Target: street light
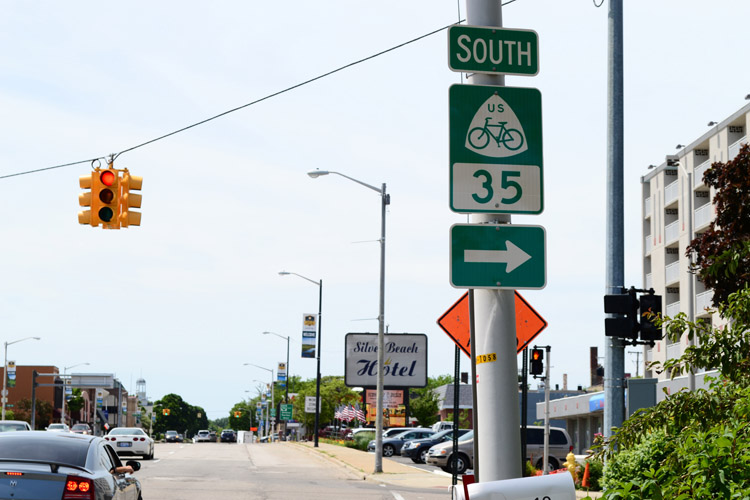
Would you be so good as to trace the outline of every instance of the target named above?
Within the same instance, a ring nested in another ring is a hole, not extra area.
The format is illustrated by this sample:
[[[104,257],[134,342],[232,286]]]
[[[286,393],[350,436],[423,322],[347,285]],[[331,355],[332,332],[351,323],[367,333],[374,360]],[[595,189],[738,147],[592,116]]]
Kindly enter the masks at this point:
[[[382,442],[383,420],[383,396],[384,376],[383,372],[384,352],[384,326],[385,322],[384,313],[385,278],[385,250],[386,206],[390,204],[390,196],[386,192],[386,184],[383,183],[381,189],[338,172],[316,170],[307,173],[312,179],[323,175],[334,174],[338,175],[377,192],[381,197],[381,233],[380,244],[381,248],[380,265],[380,282],[378,328],[377,375],[376,431],[375,468],[374,473],[382,473]]]
[[[8,368],[7,363],[7,350],[8,346],[17,343],[30,339],[39,340],[42,338],[40,337],[28,337],[9,342],[4,342],[4,364],[3,383],[3,387],[1,399],[2,399],[2,409],[1,411],[0,420],[5,420],[6,409],[7,393],[7,380],[8,376],[7,371]]]
[[[271,334],[286,340],[287,342],[287,353],[286,364],[285,397],[285,403],[289,402],[288,390],[289,388],[289,378],[290,374],[289,363],[289,349],[290,337],[281,335],[277,333],[268,331],[261,332],[265,335]]]
[[[83,362],[85,363],[81,363],[66,367],[64,367],[63,380],[63,392],[61,414],[61,423],[65,424],[65,420],[66,416],[65,414],[66,392],[66,382],[67,378],[66,375],[68,370],[80,366],[89,365],[91,364],[87,362]]]
[[[270,372],[271,376],[271,404],[267,407],[273,407],[275,399],[274,398],[274,387],[275,385],[274,380],[273,369],[269,369],[252,363],[244,363],[244,366],[253,366]],[[270,423],[270,418],[266,421],[266,427],[267,431]],[[270,410],[268,414],[270,416]],[[268,435],[268,432],[265,433]]]
[[[320,396],[321,370],[320,366],[321,362],[322,328],[322,288],[323,290],[322,280],[316,281],[294,272],[280,271],[278,274],[283,276],[288,275],[294,275],[314,284],[319,287],[319,302],[318,321],[317,350],[316,354],[317,360],[316,387],[315,411],[314,424],[314,447],[319,447],[319,428],[320,406]]]

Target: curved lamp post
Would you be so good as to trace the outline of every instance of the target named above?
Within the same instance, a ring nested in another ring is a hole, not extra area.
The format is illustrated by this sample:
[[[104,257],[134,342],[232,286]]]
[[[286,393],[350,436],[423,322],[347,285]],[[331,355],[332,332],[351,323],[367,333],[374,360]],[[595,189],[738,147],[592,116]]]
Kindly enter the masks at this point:
[[[283,276],[288,275],[294,275],[318,286],[319,288],[319,300],[318,323],[318,341],[316,354],[317,360],[316,387],[316,397],[314,425],[314,447],[319,447],[319,430],[320,404],[320,395],[321,373],[320,365],[321,361],[322,329],[322,291],[323,287],[322,280],[317,281],[293,272],[281,271],[278,274]]]
[[[79,366],[90,365],[90,363],[86,362],[84,363],[79,363],[68,367],[64,367],[63,378],[63,393],[61,411],[61,421],[64,425],[66,418],[65,408],[66,402],[66,382],[67,378],[66,375],[68,370]]]
[[[382,442],[383,420],[383,396],[384,376],[383,372],[384,352],[384,321],[385,259],[385,250],[386,206],[390,204],[390,196],[386,192],[386,184],[383,183],[381,189],[338,172],[332,171],[316,170],[307,173],[312,179],[324,175],[333,174],[343,177],[378,193],[381,198],[381,233],[380,244],[381,248],[380,265],[380,283],[378,327],[377,378],[376,441],[374,473],[382,473]]]

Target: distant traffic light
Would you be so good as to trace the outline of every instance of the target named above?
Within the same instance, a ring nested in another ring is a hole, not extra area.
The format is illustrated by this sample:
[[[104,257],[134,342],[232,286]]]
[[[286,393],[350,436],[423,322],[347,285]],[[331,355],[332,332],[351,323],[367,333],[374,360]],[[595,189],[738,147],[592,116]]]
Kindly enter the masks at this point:
[[[120,188],[119,213],[119,225],[122,227],[129,227],[130,225],[139,226],[141,219],[141,213],[129,210],[131,208],[141,208],[142,196],[136,193],[130,191],[141,190],[142,184],[142,177],[130,175],[129,171],[125,169],[119,184]]]
[[[235,411],[234,413],[234,417],[236,418],[240,418],[242,414],[242,412],[240,411]]]
[[[530,374],[537,376],[542,375],[544,371],[544,363],[543,361],[544,357],[544,353],[542,349],[533,348],[531,352],[530,365]]]
[[[171,410],[167,408],[162,410],[164,416],[169,416],[171,412]]]

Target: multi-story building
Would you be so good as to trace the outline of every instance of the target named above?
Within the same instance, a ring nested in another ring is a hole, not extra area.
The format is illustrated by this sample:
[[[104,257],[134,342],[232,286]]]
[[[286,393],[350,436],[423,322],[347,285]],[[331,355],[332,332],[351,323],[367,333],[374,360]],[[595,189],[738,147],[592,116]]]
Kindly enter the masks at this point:
[[[649,165],[650,172],[641,178],[642,190],[642,207],[643,277],[644,289],[652,288],[663,297],[663,314],[672,317],[683,311],[691,321],[698,318],[709,319],[715,327],[722,321],[718,314],[710,312],[712,291],[705,288],[695,275],[689,272],[690,260],[685,251],[695,236],[707,230],[716,213],[712,201],[716,191],[703,183],[703,174],[715,162],[725,162],[735,158],[741,145],[748,142],[747,131],[750,124],[750,103],[721,122],[711,122],[707,132],[689,144],[678,146],[675,154],[667,156],[660,166]],[[690,343],[686,333],[677,343],[667,339],[656,342],[654,347],[645,349],[645,376],[658,378],[660,387],[666,386],[673,390],[683,387],[703,387],[701,373],[669,381],[671,374],[648,369],[648,363],[679,357]],[[663,392],[658,390],[659,399],[663,399]]]

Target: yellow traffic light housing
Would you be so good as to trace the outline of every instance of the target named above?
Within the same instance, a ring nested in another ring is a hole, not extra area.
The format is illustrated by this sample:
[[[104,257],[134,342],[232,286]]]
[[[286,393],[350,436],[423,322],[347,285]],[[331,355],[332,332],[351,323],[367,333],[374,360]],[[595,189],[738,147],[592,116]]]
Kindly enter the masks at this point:
[[[79,184],[82,189],[89,190],[86,192],[79,194],[79,205],[83,207],[91,207],[92,195],[92,191],[91,193],[93,173],[85,176],[81,176],[79,179]],[[91,209],[79,212],[78,219],[80,224],[89,224],[92,226],[98,226],[98,220],[93,219]]]
[[[119,174],[117,170],[111,167],[103,170],[94,170],[92,190],[92,213],[94,213],[104,229],[119,229]]]
[[[120,188],[119,209],[119,223],[121,227],[129,227],[130,225],[139,226],[141,219],[141,213],[129,210],[131,208],[141,208],[142,195],[130,191],[141,190],[143,178],[139,176],[131,176],[128,170],[124,168],[123,175],[119,184]]]

